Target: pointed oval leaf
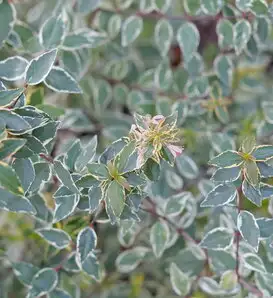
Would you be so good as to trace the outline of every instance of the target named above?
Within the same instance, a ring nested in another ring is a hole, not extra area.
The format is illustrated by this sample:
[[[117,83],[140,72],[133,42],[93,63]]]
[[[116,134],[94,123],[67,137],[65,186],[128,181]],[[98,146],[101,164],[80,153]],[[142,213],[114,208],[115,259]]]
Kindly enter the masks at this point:
[[[93,253],[94,252],[89,252],[89,253],[85,259],[82,264],[82,268],[87,274],[93,278],[98,281],[100,278],[100,270],[99,263],[96,257]]]
[[[222,227],[218,227],[213,229],[206,234],[202,240],[199,245],[204,248],[205,248],[218,251],[219,250],[226,250],[232,245],[233,237],[233,232],[230,230],[226,228]]]
[[[182,25],[178,30],[177,35],[177,40],[181,49],[182,49],[183,53],[183,57],[186,62],[190,60],[193,54],[198,51],[197,50],[200,42],[200,35],[198,30],[196,26],[192,23],[187,22]]]
[[[243,194],[245,195],[247,199],[248,199],[253,203],[258,206],[261,206],[261,203],[263,198],[260,190],[252,185],[245,179],[243,182],[242,187]]]
[[[248,269],[256,272],[265,273],[267,272],[264,264],[262,260],[258,255],[251,253],[245,253],[243,256],[243,262],[244,266]]]
[[[158,49],[163,57],[166,56],[170,48],[173,38],[174,35],[172,26],[171,25],[168,20],[167,20],[162,19],[157,22],[154,33],[155,42]]]
[[[240,165],[243,161],[243,159],[236,151],[228,150],[221,153],[209,161],[210,164],[221,168],[235,166]]]
[[[56,48],[52,50],[48,51],[31,60],[28,67],[26,71],[26,80],[27,84],[32,85],[36,85],[40,83],[45,80],[49,73],[55,61],[57,53],[57,52]]]
[[[3,159],[10,157],[13,155],[25,145],[26,141],[25,139],[16,139],[11,138],[3,140],[0,144],[0,160]]]
[[[142,31],[143,29],[143,21],[141,17],[135,16],[129,16],[124,22],[122,26],[121,35],[121,42],[123,47],[127,47],[130,44],[135,41]]]
[[[127,250],[123,252],[117,257],[116,261],[116,265],[119,272],[124,273],[128,273],[132,271],[137,268],[137,267],[143,259],[147,252],[149,252],[149,249],[145,247],[135,247],[135,248]]]
[[[152,227],[150,231],[150,242],[152,246],[153,251],[156,258],[161,258],[167,246],[170,236],[170,231],[168,225],[164,222],[157,221]]]
[[[62,249],[68,246],[71,242],[71,237],[64,231],[59,229],[51,228],[43,228],[35,231],[38,234],[43,238],[50,244],[55,247],[59,249]]]
[[[15,57],[10,57],[4,60],[0,61],[0,77],[5,80],[9,81],[13,81],[18,80],[24,77],[28,64],[28,60],[22,57],[18,56],[13,56]]]
[[[80,87],[73,77],[63,69],[59,67],[54,66],[49,73],[45,80],[45,82],[46,86],[54,91],[64,93],[73,93],[78,94],[82,93],[82,91]]]
[[[41,28],[39,35],[39,40],[41,44],[42,45],[43,45],[45,49],[50,49],[55,48],[59,45],[60,45],[64,38],[65,34],[65,25],[61,17],[57,17],[53,16],[54,17],[51,17],[47,20],[46,21]]]
[[[43,268],[35,274],[31,283],[31,287],[29,292],[31,295],[30,297],[34,296],[35,297],[39,297],[45,294],[50,292],[57,286],[58,280],[58,275],[56,271],[54,269],[50,268]]]
[[[247,211],[241,211],[238,216],[237,221],[237,227],[245,241],[249,243],[255,250],[256,252],[258,251],[259,243],[260,232],[259,227],[257,223],[253,214]]]
[[[69,172],[59,160],[55,160],[57,161],[54,161],[54,169],[57,176],[61,183],[74,193],[79,194],[81,194],[80,193],[73,180],[70,173]]]
[[[170,270],[170,278],[173,290],[174,290],[177,295],[181,296],[185,296],[189,293],[191,285],[189,277],[179,269],[177,265],[175,263],[171,263]]]
[[[77,247],[76,247],[80,262],[83,264],[89,253],[93,251],[96,247],[97,243],[97,236],[95,232],[92,228],[88,227],[86,227],[80,231],[77,237]]]
[[[120,217],[120,215],[121,215],[125,205],[125,192],[124,187],[120,185],[117,181],[113,180],[108,187],[106,193],[106,204],[109,206],[116,217]]]
[[[271,145],[261,145],[256,147],[252,154],[255,159],[258,160],[264,161],[273,157],[273,146]]]
[[[13,263],[12,267],[15,274],[18,279],[24,284],[28,286],[30,285],[32,280],[35,275],[39,270],[39,268],[29,263],[23,262],[16,262],[18,263]]]
[[[0,185],[7,190],[17,195],[22,195],[24,192],[23,188],[19,179],[16,173],[13,168],[12,168],[7,164],[3,162],[0,161]]]
[[[225,183],[236,181],[240,177],[241,173],[241,168],[239,167],[231,167],[229,168],[221,168],[216,170],[213,175],[211,179],[216,182],[220,182]]]
[[[201,203],[201,207],[210,207],[223,206],[233,202],[237,195],[237,190],[235,186],[231,184],[229,185],[219,185],[217,186],[209,192],[204,201]]]
[[[0,209],[6,210],[6,211],[22,213],[36,214],[36,211],[34,207],[28,199],[22,196],[16,195],[4,189],[0,188]]]
[[[1,47],[3,42],[7,39],[11,31],[15,21],[16,17],[16,11],[13,5],[10,1],[5,0],[3,1],[4,0],[0,1],[0,29],[1,27],[0,36],[0,47]]]

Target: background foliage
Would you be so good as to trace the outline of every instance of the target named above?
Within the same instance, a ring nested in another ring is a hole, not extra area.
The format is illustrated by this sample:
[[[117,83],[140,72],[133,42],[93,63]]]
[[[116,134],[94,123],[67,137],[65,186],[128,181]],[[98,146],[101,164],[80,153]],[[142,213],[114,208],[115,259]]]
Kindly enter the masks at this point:
[[[273,293],[273,180],[273,139],[272,63],[273,51],[272,27],[273,7],[270,0],[19,0],[0,0],[0,245],[0,297],[47,297],[51,298],[88,297],[118,298],[151,297],[272,297]]]

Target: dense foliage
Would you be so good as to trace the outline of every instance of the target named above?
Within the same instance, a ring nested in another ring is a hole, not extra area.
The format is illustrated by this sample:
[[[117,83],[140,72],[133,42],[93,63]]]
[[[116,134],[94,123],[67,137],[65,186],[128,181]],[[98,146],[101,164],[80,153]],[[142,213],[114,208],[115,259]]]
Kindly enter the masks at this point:
[[[109,298],[238,297],[273,297],[273,109],[272,90],[273,41],[272,32],[273,5],[270,0],[19,0],[0,0],[0,247],[0,296],[4,298],[20,297],[77,298]]]

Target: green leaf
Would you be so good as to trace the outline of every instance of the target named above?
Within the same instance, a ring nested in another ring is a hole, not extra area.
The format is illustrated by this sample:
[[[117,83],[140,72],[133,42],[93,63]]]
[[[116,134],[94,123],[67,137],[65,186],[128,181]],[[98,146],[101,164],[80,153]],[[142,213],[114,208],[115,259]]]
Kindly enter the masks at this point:
[[[42,44],[45,49],[50,49],[55,48],[60,45],[64,38],[65,34],[65,25],[61,17],[57,17],[53,16],[46,20],[46,21],[42,26],[39,33],[39,39],[41,46]]]
[[[130,169],[130,163],[129,165],[130,160],[130,156],[134,153],[135,149],[135,143],[133,142],[129,142],[118,154],[115,158],[114,161],[114,165],[117,169],[119,173],[127,173],[126,168],[128,165]]]
[[[255,161],[250,160],[246,160],[248,161],[245,161],[244,165],[246,176],[250,183],[257,186],[259,182],[260,179],[259,170],[257,166]]]
[[[215,171],[211,178],[212,180],[216,182],[220,182],[224,183],[233,182],[239,179],[241,174],[241,169],[242,168],[234,166],[236,167],[224,168],[220,168]]]
[[[37,297],[50,292],[57,286],[58,282],[58,275],[56,271],[54,269],[50,268],[44,268],[35,274],[31,283],[29,293],[30,297],[35,296],[33,297]]]
[[[76,170],[78,171],[82,171],[86,165],[90,162],[92,162],[95,156],[98,142],[97,137],[98,136],[94,136],[85,147],[84,147],[82,152],[77,159],[75,165]]]
[[[9,110],[0,109],[0,118],[5,124],[8,131],[13,134],[18,134],[23,133],[30,129],[31,129],[31,127],[27,121],[23,119],[24,118],[20,116],[13,112]]]
[[[222,0],[203,0],[202,3],[202,10],[203,10],[205,14],[211,15],[215,15],[219,13],[219,12],[222,8],[224,4],[224,1]]]
[[[0,77],[5,80],[9,81],[13,81],[21,79],[24,77],[26,69],[28,65],[28,61],[24,58],[20,56],[13,56],[1,61],[0,62]]]
[[[36,85],[40,83],[45,80],[49,73],[52,68],[56,58],[57,52],[56,48],[52,50],[48,51],[31,60],[26,71],[26,80],[27,84],[32,85]]]
[[[47,104],[43,104],[35,106],[40,110],[44,112],[50,116],[51,118],[56,119],[65,114],[65,110],[63,108],[57,107],[53,105]]]
[[[0,155],[0,159],[4,159],[13,155],[21,148],[25,145],[26,141],[27,140],[21,139],[16,139],[11,138],[3,140],[0,144],[0,150],[1,148]]]
[[[273,186],[268,184],[262,183],[260,185],[260,189],[261,195],[263,199],[272,198],[273,194]]]
[[[243,256],[243,261],[244,267],[252,271],[263,273],[266,273],[266,269],[262,260],[258,255],[251,253],[245,253]]]
[[[39,270],[39,268],[29,263],[23,262],[17,262],[12,264],[13,271],[16,276],[24,285],[29,286],[34,276]]]
[[[2,90],[0,92],[0,107],[4,107],[9,105],[19,97],[19,96],[23,94],[24,90],[24,88],[16,88],[18,89]],[[1,65],[0,68],[1,70]]]
[[[77,12],[81,13],[85,15],[88,14],[96,9],[99,5],[101,1],[102,0],[77,0],[76,4],[76,8]]]
[[[77,252],[79,255],[79,259],[81,264],[83,265],[84,262],[87,258],[90,252],[91,252],[96,248],[97,242],[97,236],[95,232],[92,228],[88,227],[86,227],[80,231],[77,237],[77,244],[76,246]]]
[[[54,169],[57,176],[61,183],[73,192],[73,193],[80,194],[80,193],[73,180],[70,173],[69,172],[59,160],[55,160],[57,161],[54,161]]]
[[[255,32],[256,32],[258,39],[261,43],[266,43],[266,42],[270,35],[271,28],[271,24],[269,18],[265,16],[262,16],[255,18],[254,23]]]
[[[12,166],[20,180],[22,184],[24,190],[26,193],[33,182],[35,178],[35,172],[33,164],[31,160],[29,159],[15,159],[15,160],[12,165]],[[27,172],[27,176],[26,174]]]
[[[16,195],[4,189],[0,188],[0,209],[1,209],[12,212],[23,213],[35,214],[36,212],[35,208],[33,206],[28,199],[22,196]]]
[[[233,70],[233,66],[232,61],[230,58],[230,57],[223,55],[218,55],[214,61],[214,68],[217,75],[217,76],[222,84],[226,87],[230,88],[232,84]]]
[[[206,294],[210,296],[224,296],[226,293],[226,291],[222,290],[219,285],[213,278],[209,277],[201,277],[198,281],[198,285],[202,291]]]
[[[240,10],[244,11],[248,11],[251,6],[251,4],[252,0],[251,1],[247,0],[236,0],[236,5]]]
[[[260,237],[261,239],[265,239],[271,237],[273,234],[273,219],[271,218],[265,218],[264,217],[256,219],[256,222],[259,228],[260,232]]]
[[[262,146],[257,146],[253,152],[252,155],[256,160],[259,160],[264,161],[273,157],[273,146],[271,145],[260,145]]]
[[[12,3],[11,3],[7,0],[4,0],[0,1],[0,29],[1,27],[0,36],[0,47],[1,47],[3,42],[7,39],[13,27],[14,23],[16,19],[16,11]]]
[[[257,253],[259,246],[259,242],[260,232],[259,227],[257,223],[253,214],[247,211],[241,211],[238,216],[237,221],[237,226],[244,240],[252,246],[255,250]]]
[[[49,210],[44,199],[41,195],[37,194],[35,194],[31,196],[28,196],[28,198],[30,202],[36,210],[36,212],[34,215],[35,218],[40,221],[45,222],[50,222],[52,219],[52,215],[51,210]]]
[[[173,29],[171,25],[168,20],[166,20],[162,19],[158,21],[155,27],[154,35],[155,43],[163,58],[164,57],[167,55],[167,54],[169,50],[174,36]]]
[[[251,36],[251,27],[250,23],[246,20],[240,20],[235,24],[234,29],[234,47],[237,55],[239,55],[244,49]]]
[[[77,254],[74,250],[68,257],[66,261],[64,262],[63,266],[64,270],[67,270],[65,271],[76,273],[80,271],[79,265],[78,264],[76,260]]]
[[[51,176],[51,169],[48,163],[46,162],[38,162],[34,164],[35,176],[35,178],[30,187],[29,190],[30,191],[34,192],[41,188],[43,186],[43,182],[44,182],[48,181]]]
[[[106,203],[111,209],[114,215],[119,218],[124,208],[125,204],[125,194],[124,187],[120,185],[117,181],[113,180],[109,185],[106,191]]]
[[[201,0],[185,0],[184,3],[184,7],[186,12],[191,15],[195,15],[200,11],[201,7]]]
[[[20,195],[24,194],[24,191],[20,181],[13,168],[12,168],[7,164],[3,162],[0,161],[0,185],[7,190],[15,194],[16,195]]]
[[[181,25],[177,32],[177,40],[181,49],[182,49],[183,55],[185,62],[189,61],[194,53],[197,52],[198,47],[200,42],[200,35],[198,30],[196,26],[192,23],[187,22],[182,25]]]
[[[119,272],[123,273],[127,273],[131,272],[136,269],[145,256],[149,250],[148,248],[139,246],[131,249],[129,249],[119,254],[119,255],[116,259],[115,263],[117,268]]]
[[[231,184],[229,185],[223,185],[221,184],[212,189],[201,204],[201,207],[210,207],[223,206],[233,202],[237,195],[237,190],[235,186]]]
[[[160,173],[160,165],[152,159],[150,157],[146,162],[143,167],[143,171],[144,173],[151,181],[155,181],[159,179]]]
[[[179,268],[175,263],[171,263],[170,270],[170,278],[172,286],[173,289],[176,294],[180,296],[185,296],[189,293],[191,285],[189,277],[183,272],[179,269]]]
[[[75,164],[77,159],[82,153],[82,148],[81,143],[79,139],[76,139],[68,150],[65,156],[64,163],[68,168],[68,169],[72,171],[75,170]]]
[[[96,179],[101,180],[106,180],[110,178],[110,175],[108,169],[104,164],[96,163],[89,163],[91,164],[87,164],[87,168],[90,174],[94,176]]]
[[[169,198],[168,199],[165,208],[165,214],[168,216],[176,216],[180,214],[184,209],[189,196],[191,196],[193,195],[189,192],[181,192],[179,193],[174,195]]]
[[[226,228],[222,227],[218,227],[209,231],[204,237],[200,243],[200,247],[218,251],[219,250],[228,250],[232,244],[233,238],[233,232],[230,230]]]
[[[75,183],[78,188],[90,188],[94,186],[95,187],[99,185],[100,183],[93,175],[87,174],[78,179]]]
[[[169,89],[172,82],[172,72],[168,61],[164,61],[158,65],[155,70],[154,75],[155,86],[162,90],[168,90],[168,87]]]
[[[165,250],[170,239],[170,231],[168,225],[164,222],[157,221],[152,227],[150,231],[150,242],[152,246],[153,251],[156,258],[161,258]]]
[[[268,5],[266,1],[264,0],[252,0],[251,3],[251,11],[256,15],[267,15],[268,11]]]
[[[50,244],[58,249],[62,249],[66,247],[71,243],[71,239],[69,235],[64,231],[59,229],[51,228],[43,228],[35,231],[38,234],[43,238]]]
[[[72,298],[72,296],[67,292],[62,289],[59,289],[57,288],[55,289],[49,293],[49,298]]]
[[[199,170],[196,164],[193,160],[193,159],[188,156],[184,154],[182,154],[176,158],[176,165],[179,172],[182,176],[188,179],[196,179],[199,174]]]
[[[100,271],[99,264],[96,257],[93,253],[94,252],[90,252],[87,256],[82,264],[82,268],[87,274],[93,278],[98,281],[100,278]]]
[[[121,35],[121,43],[123,47],[127,47],[127,46],[135,41],[143,30],[143,19],[137,16],[129,16],[124,22],[122,26]]]
[[[242,152],[247,153],[251,153],[256,145],[256,140],[255,136],[251,136],[246,138],[245,138],[242,143],[242,147],[241,145]]]
[[[107,41],[107,37],[106,33],[102,32],[98,32],[93,30],[87,29],[80,29],[76,31],[67,35],[66,36],[62,44],[62,48],[65,50],[72,51],[77,49],[90,48],[96,48],[102,45]]]
[[[56,92],[64,93],[68,93],[81,94],[82,92],[81,88],[80,87],[73,77],[63,69],[61,67],[53,66],[51,70],[45,80],[45,85],[49,88]]]
[[[261,207],[261,203],[263,198],[261,194],[261,191],[257,188],[256,188],[252,185],[245,179],[243,182],[242,187],[243,194],[245,195],[247,199],[248,199],[257,206]]]
[[[88,192],[89,204],[89,210],[91,213],[95,211],[99,206],[99,205],[103,199],[104,198],[104,194],[101,188],[101,187],[97,186],[99,187],[93,186],[95,187],[91,187]]]
[[[53,219],[53,223],[59,222],[60,221],[66,218],[74,212],[79,202],[80,198],[80,196],[76,194],[72,194],[68,195],[60,196],[55,197],[55,207]]]
[[[243,159],[236,151],[230,150],[228,150],[221,153],[209,161],[209,164],[222,168],[227,167],[236,166],[240,165],[243,161]]]
[[[227,271],[225,271],[221,277],[220,284],[219,284],[222,289],[229,291],[233,290],[236,286],[238,282],[237,276],[235,272],[231,270]]]

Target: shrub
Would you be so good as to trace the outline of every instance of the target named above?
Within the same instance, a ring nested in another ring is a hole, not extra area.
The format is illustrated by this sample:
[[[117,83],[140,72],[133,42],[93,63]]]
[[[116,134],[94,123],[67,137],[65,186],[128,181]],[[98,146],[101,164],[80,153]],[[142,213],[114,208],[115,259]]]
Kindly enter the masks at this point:
[[[273,261],[273,160],[272,43],[271,24],[272,6],[269,0],[56,0],[1,0],[0,5],[0,190],[1,297],[47,297],[51,298],[86,297],[125,298],[148,297],[273,297]]]

